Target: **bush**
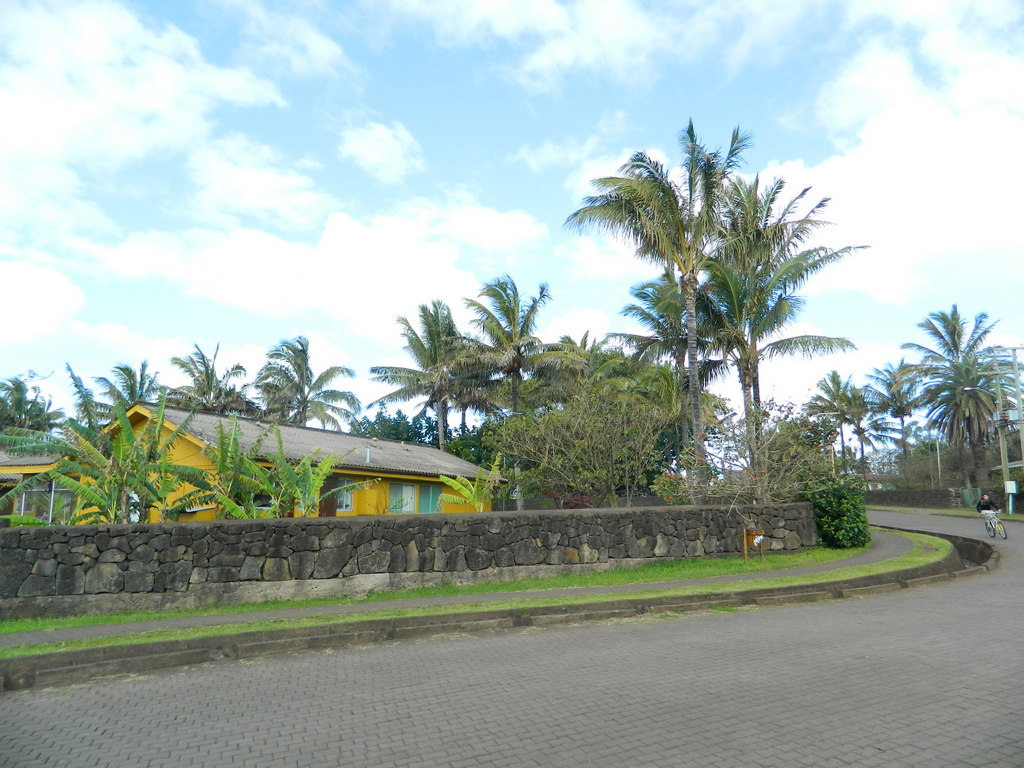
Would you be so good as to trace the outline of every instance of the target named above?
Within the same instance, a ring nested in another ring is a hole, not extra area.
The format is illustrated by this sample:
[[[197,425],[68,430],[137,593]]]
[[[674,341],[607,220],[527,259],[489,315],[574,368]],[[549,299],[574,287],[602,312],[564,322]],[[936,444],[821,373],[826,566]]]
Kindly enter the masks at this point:
[[[825,546],[838,549],[853,548],[863,546],[869,543],[871,539],[864,501],[864,491],[858,481],[850,479],[839,479],[825,487],[808,495],[808,500],[812,502],[814,507],[814,517],[821,539]]]

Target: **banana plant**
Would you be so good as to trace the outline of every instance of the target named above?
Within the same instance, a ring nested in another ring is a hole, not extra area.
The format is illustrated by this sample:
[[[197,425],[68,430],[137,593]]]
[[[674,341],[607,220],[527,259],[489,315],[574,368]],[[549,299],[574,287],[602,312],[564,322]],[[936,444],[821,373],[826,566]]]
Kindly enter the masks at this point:
[[[470,504],[478,512],[483,511],[484,507],[492,498],[495,488],[502,480],[499,469],[502,454],[498,453],[494,458],[491,468],[486,471],[482,469],[478,470],[476,478],[472,481],[467,478],[459,476],[454,477],[440,476],[440,481],[457,493],[444,493],[440,495],[437,504],[437,511],[441,512],[443,503],[460,504]]]
[[[191,420],[191,415],[165,435],[166,422],[164,415],[166,394],[164,390],[155,406],[152,418],[138,431],[133,427],[122,402],[111,407],[112,421],[101,426],[91,419],[84,423],[73,419],[66,422],[59,436],[23,429],[12,429],[5,435],[0,435],[0,446],[17,455],[40,455],[52,458],[54,465],[50,470],[26,479],[2,497],[0,502],[50,481],[75,494],[76,502],[71,519],[71,523],[108,524],[131,522],[136,515],[141,519],[146,511],[153,510],[160,516],[175,513],[194,499],[184,492],[188,487],[201,488],[207,483],[201,469],[178,464],[172,458],[171,447],[187,428]]]

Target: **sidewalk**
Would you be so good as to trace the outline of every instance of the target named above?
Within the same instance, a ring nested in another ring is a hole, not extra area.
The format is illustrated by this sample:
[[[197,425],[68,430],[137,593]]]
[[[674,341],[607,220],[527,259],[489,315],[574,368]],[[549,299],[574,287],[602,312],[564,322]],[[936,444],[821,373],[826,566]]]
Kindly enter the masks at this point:
[[[159,630],[232,625],[260,621],[354,614],[376,611],[484,603],[499,603],[534,598],[573,597],[674,589],[694,585],[712,585],[815,574],[852,566],[875,563],[897,557],[910,549],[911,545],[907,538],[876,531],[869,549],[857,555],[831,563],[766,572],[654,583],[473,594],[439,597],[395,599],[384,601],[371,601],[345,605],[324,605],[268,610],[241,611],[237,613],[180,617],[4,634],[0,634],[0,647],[144,633]],[[721,590],[708,589],[709,593]]]

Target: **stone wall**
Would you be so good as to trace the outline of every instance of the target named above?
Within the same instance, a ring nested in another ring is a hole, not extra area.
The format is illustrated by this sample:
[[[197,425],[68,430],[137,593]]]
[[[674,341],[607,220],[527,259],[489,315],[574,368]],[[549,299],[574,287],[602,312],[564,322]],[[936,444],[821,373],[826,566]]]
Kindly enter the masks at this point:
[[[959,491],[955,489],[925,489],[923,490],[869,490],[865,492],[865,503],[869,506],[873,505],[904,507],[924,509],[931,508],[949,508],[962,506]]]
[[[767,534],[769,551],[796,550],[817,543],[810,505],[796,504],[767,508],[729,509],[676,507],[443,515],[288,519],[95,526],[0,528],[0,616],[48,614],[62,615],[111,610],[200,605],[341,594],[358,595],[374,589],[453,581],[517,577],[528,573],[601,569],[646,562],[656,558],[698,557],[740,552],[744,517]]]

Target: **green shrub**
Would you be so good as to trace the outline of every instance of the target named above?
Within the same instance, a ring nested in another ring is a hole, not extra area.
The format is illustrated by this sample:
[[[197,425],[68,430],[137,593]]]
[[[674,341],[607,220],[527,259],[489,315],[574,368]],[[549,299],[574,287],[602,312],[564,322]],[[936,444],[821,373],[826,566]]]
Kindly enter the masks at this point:
[[[850,479],[840,479],[808,495],[808,500],[812,502],[814,507],[814,517],[823,544],[831,548],[842,549],[859,547],[868,544],[871,539],[864,501],[864,490],[858,481]]]

